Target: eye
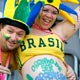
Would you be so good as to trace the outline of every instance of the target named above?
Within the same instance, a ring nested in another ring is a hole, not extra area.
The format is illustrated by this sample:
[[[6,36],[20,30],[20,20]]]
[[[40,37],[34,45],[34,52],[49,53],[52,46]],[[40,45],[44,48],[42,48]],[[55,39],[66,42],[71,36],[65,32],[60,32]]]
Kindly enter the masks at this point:
[[[48,11],[48,10],[43,8],[42,11],[47,13]]]
[[[12,30],[8,30],[8,33],[13,33],[13,31]]]
[[[53,11],[52,14],[58,15],[58,12],[57,11]]]
[[[16,34],[21,37],[22,36],[24,35],[22,34]]]
[[[17,37],[24,37],[24,34],[20,33],[16,34],[19,36]]]

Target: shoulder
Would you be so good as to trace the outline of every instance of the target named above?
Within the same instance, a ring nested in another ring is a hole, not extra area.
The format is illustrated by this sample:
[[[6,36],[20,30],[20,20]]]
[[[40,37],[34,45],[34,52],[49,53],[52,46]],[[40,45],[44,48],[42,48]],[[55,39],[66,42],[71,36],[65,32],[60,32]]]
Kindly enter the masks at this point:
[[[71,24],[68,20],[64,20],[61,22],[56,24],[55,27],[51,28],[54,29],[52,30],[56,32],[66,40],[70,39],[76,32],[79,28],[80,24],[80,7],[78,7],[74,10],[77,12],[78,16],[72,15],[73,14],[69,15],[75,20],[75,25]]]

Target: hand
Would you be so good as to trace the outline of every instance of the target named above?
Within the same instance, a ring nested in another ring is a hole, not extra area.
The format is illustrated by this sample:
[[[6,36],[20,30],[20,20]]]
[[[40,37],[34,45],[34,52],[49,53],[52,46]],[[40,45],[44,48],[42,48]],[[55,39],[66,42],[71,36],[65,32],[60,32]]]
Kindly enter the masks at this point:
[[[77,80],[76,77],[75,73],[74,72],[70,66],[68,64],[68,68],[67,75],[68,80]]]
[[[11,71],[7,68],[1,65],[0,66],[0,73],[11,74]]]

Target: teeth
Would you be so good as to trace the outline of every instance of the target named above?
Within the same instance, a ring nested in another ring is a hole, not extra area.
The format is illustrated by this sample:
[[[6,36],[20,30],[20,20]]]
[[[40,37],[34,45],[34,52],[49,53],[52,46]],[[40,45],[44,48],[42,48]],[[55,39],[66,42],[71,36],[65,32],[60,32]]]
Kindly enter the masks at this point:
[[[47,22],[49,22],[49,20],[44,20]]]
[[[42,19],[46,22],[49,23],[50,21],[46,19]]]

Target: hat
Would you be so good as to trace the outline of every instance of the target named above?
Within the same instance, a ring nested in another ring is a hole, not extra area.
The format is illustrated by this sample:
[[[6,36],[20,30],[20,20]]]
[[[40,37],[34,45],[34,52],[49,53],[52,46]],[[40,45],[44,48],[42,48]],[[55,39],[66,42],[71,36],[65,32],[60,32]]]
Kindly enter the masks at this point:
[[[44,4],[42,3],[44,2],[39,1],[35,4],[34,5],[34,0],[32,0],[30,3],[30,7],[31,11],[27,22],[26,23],[31,27],[35,20],[37,16],[38,15],[41,8]]]
[[[31,0],[34,1],[34,4],[36,4],[37,2],[42,1],[44,4],[47,4],[53,6],[59,10],[59,14],[67,19],[68,21],[70,21],[72,24],[75,24],[75,20],[68,13],[70,13],[76,15],[77,17],[78,15],[77,12],[74,10],[62,3],[62,1],[64,2],[76,3],[76,4],[79,4],[79,1],[78,0]],[[37,5],[40,6],[40,5]],[[37,7],[36,7],[37,8]],[[37,10],[37,9],[36,10]]]
[[[44,0],[44,4],[48,4],[53,6],[58,9],[59,9],[59,7],[61,3],[61,1],[59,0]]]
[[[26,0],[18,0],[21,2],[16,2],[16,0],[4,0],[3,5],[2,13],[2,17],[0,19],[0,23],[2,23],[15,26],[22,29],[26,31],[26,34],[29,34],[30,30],[29,26],[26,24],[26,22],[28,19],[30,12],[30,2],[29,2]],[[17,4],[16,5],[16,3],[17,3]]]

